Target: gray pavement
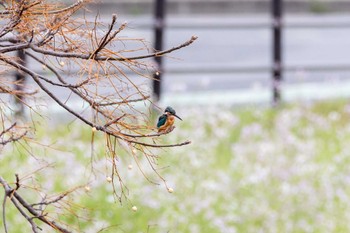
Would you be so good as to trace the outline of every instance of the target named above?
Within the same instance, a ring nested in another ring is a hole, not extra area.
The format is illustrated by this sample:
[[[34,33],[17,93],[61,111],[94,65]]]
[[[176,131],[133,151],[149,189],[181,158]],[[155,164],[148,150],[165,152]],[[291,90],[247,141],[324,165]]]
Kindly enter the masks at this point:
[[[189,104],[226,103],[230,104],[269,103],[271,99],[271,37],[270,18],[268,14],[248,14],[228,17],[220,15],[210,16],[168,16],[167,21],[168,28],[165,33],[165,48],[170,48],[186,41],[194,34],[200,38],[192,45],[174,53],[164,58],[165,67],[162,102],[166,103]],[[285,71],[284,80],[282,87],[284,100],[315,99],[334,97],[350,97],[350,15],[336,13],[324,15],[290,15],[285,18],[284,43],[284,50],[283,54]],[[152,24],[152,16],[120,15],[117,22],[129,21],[128,27],[120,36],[127,37],[141,37],[149,41],[153,41]],[[29,64],[39,72],[44,72],[41,67],[34,64]],[[102,20],[108,22],[110,18],[103,14]],[[66,98],[69,93],[62,93],[62,98]],[[139,78],[134,80],[139,83]],[[81,102],[76,104],[81,106]]]
[[[215,101],[211,97],[211,93],[224,94],[232,97],[223,98],[228,102],[236,102],[239,98],[241,103],[246,95],[246,102],[255,101],[260,98],[248,98],[265,92],[258,102],[266,102],[266,96],[270,96],[271,82],[271,40],[270,17],[264,14],[230,17],[168,17],[167,22],[169,26],[166,32],[166,47],[169,48],[184,41],[194,34],[199,37],[198,41],[189,47],[170,55],[173,58],[165,58],[164,96],[173,96],[176,101],[182,94],[190,99],[196,95],[208,95],[207,101]],[[347,92],[338,91],[340,85],[342,90],[347,86],[347,82],[350,78],[350,16],[341,14],[331,14],[327,15],[297,15],[285,17],[284,50],[283,54],[285,71],[283,86],[287,99],[291,100],[295,97],[314,98],[321,98],[323,92],[325,96],[332,96],[331,91],[335,95],[344,96]],[[152,40],[152,36],[144,25],[139,29],[137,25],[137,17],[133,19],[130,23],[135,31],[144,32],[148,39]],[[318,85],[320,87],[318,95],[311,91],[308,95],[306,86],[311,90],[316,90]],[[302,94],[298,95],[298,89],[302,90]],[[239,97],[233,97],[235,92]],[[144,18],[141,22],[147,22]],[[182,22],[183,28],[179,27]],[[245,27],[240,27],[241,23]],[[243,95],[238,93],[248,93]]]

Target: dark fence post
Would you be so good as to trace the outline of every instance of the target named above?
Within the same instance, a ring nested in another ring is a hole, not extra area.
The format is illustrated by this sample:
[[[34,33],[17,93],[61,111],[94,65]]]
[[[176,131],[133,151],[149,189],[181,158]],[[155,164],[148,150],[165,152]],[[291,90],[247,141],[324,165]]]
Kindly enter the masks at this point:
[[[165,10],[166,0],[155,0],[155,8],[154,15],[155,13],[154,32],[154,49],[157,51],[163,50],[163,36],[164,22]],[[160,99],[161,91],[161,78],[163,69],[162,64],[162,58],[160,55],[159,57],[155,57],[156,66],[156,71],[153,75],[153,96],[155,101],[158,101]]]
[[[273,83],[273,103],[274,105],[278,105],[280,103],[281,99],[281,91],[280,86],[282,78],[282,68],[283,70],[282,63],[282,31],[283,23],[282,16],[283,0],[271,0],[271,4],[273,21],[272,20],[273,26],[273,39],[272,43],[273,51],[273,65],[272,69]]]
[[[23,96],[22,94],[25,87],[24,88],[25,82],[25,78],[26,78],[24,73],[18,70],[16,70],[15,75],[15,80],[14,89],[20,94],[16,94],[15,97],[16,111],[16,115],[23,115],[24,107],[23,100]],[[19,63],[24,66],[26,65],[26,56],[24,51],[22,50],[18,50],[17,52],[17,56],[19,60]]]

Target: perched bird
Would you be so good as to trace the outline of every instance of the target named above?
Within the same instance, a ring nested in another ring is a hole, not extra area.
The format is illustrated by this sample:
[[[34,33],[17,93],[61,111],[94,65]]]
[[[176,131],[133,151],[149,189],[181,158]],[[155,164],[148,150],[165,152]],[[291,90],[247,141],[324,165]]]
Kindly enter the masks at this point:
[[[183,120],[178,116],[177,116],[175,111],[172,107],[168,106],[165,110],[164,114],[163,114],[159,117],[157,125],[158,131],[160,133],[164,132],[168,132],[173,129],[173,125],[175,121],[175,117],[176,117],[181,120]]]

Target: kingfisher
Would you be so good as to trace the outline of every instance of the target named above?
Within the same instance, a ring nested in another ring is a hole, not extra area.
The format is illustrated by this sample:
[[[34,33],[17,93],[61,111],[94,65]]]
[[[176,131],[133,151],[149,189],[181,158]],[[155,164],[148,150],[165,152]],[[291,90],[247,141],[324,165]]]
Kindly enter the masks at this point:
[[[159,117],[157,125],[158,131],[160,133],[168,132],[172,130],[174,128],[173,125],[175,121],[175,117],[176,117],[181,120],[183,120],[178,116],[176,115],[176,111],[171,107],[169,106],[165,108],[164,114],[163,114]]]

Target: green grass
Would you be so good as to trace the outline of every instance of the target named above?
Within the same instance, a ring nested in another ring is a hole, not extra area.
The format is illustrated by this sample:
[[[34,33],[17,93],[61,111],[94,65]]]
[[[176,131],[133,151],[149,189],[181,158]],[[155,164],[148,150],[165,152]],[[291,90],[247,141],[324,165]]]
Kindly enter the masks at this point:
[[[303,106],[295,105],[285,106],[279,109],[259,108],[236,109],[225,107],[209,107],[205,109],[178,109],[185,122],[177,122],[177,127],[174,132],[162,138],[163,143],[174,143],[190,139],[193,143],[184,147],[153,151],[159,156],[157,170],[167,181],[168,186],[174,189],[174,193],[169,193],[163,183],[154,173],[142,155],[138,154],[143,172],[161,185],[151,184],[141,173],[132,157],[121,150],[116,151],[119,156],[118,169],[128,189],[128,198],[121,203],[113,197],[111,184],[105,180],[110,173],[110,164],[105,154],[104,135],[96,132],[94,139],[94,153],[91,153],[91,129],[79,124],[51,126],[39,125],[36,133],[41,141],[55,149],[43,148],[38,145],[17,145],[15,149],[6,148],[0,159],[1,164],[8,164],[1,169],[1,175],[10,180],[14,178],[14,171],[19,171],[20,176],[45,165],[44,160],[54,164],[31,177],[41,182],[42,188],[53,194],[74,186],[88,184],[91,188],[90,192],[79,191],[70,199],[83,208],[77,208],[77,213],[85,218],[77,218],[71,215],[61,217],[75,225],[77,231],[88,232],[95,232],[102,227],[113,226],[103,232],[259,232],[349,232],[350,204],[349,172],[350,162],[350,108],[346,101],[339,101],[315,103]],[[13,207],[8,203],[7,220],[13,232],[22,232],[29,227],[21,218]],[[35,197],[29,190],[29,199],[34,201]],[[92,158],[94,173],[90,172]],[[138,211],[132,211],[132,206],[137,206]],[[28,156],[27,150],[30,150],[33,156]],[[31,180],[27,178],[26,183],[31,184]],[[117,182],[116,191],[120,192]],[[202,114],[206,116],[193,118]]]

